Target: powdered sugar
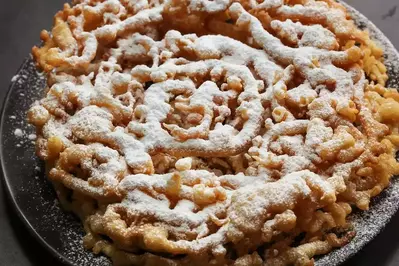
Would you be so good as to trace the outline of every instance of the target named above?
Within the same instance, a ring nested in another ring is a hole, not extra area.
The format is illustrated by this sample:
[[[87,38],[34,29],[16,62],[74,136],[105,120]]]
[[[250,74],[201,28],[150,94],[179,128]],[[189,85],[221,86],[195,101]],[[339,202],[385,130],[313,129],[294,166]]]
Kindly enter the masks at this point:
[[[332,32],[324,28],[320,25],[316,25],[308,26],[303,25],[299,22],[294,23],[289,19],[285,21],[275,20],[271,22],[271,26],[277,33],[280,36],[284,39],[285,38],[292,44],[301,47],[307,46],[330,50],[334,50],[338,48],[338,44],[335,36]]]
[[[15,129],[14,134],[16,137],[21,137],[25,134],[23,132],[20,128],[16,128],[18,129]]]
[[[333,251],[317,260],[315,265],[339,265],[344,262],[347,258],[359,251],[379,233],[386,225],[399,208],[398,202],[399,200],[399,180],[396,176],[391,182],[390,186],[377,198],[372,199],[371,207],[369,212],[359,211],[351,215],[351,220],[357,233],[354,239],[342,248]],[[350,12],[352,17],[357,24],[370,32],[372,37],[380,43],[384,49],[384,53],[386,56],[385,64],[388,68],[390,78],[388,81],[389,86],[394,87],[399,87],[399,81],[397,78],[399,75],[399,66],[397,63],[399,60],[399,55],[392,44],[375,25],[360,13],[341,1],[340,1]]]
[[[115,127],[106,114],[104,116],[102,110],[106,113],[111,112],[105,107],[100,107],[102,111],[90,112],[90,120],[80,117],[76,113],[76,120],[73,120],[66,116],[68,122],[65,124],[61,124],[53,123],[53,126],[45,133],[49,136],[53,134],[62,135],[65,139],[64,143],[71,145],[66,139],[70,139],[71,133],[69,127],[73,127],[73,135],[94,138],[104,134],[106,137],[102,141],[107,144],[112,143],[112,145],[117,144],[116,149],[120,150],[125,157],[125,159],[132,168],[137,169],[139,165],[147,162],[138,160],[146,154],[147,147],[155,147],[160,142],[162,142],[166,139],[162,139],[154,144],[149,141],[143,141],[146,145],[138,145],[139,141],[138,140],[142,137],[139,133],[149,134],[155,128],[150,128],[141,132],[137,130],[137,136],[133,136],[132,132],[127,132],[133,129],[129,126],[127,130],[122,127]],[[332,135],[332,129],[326,125],[322,125],[318,120],[318,116],[324,118],[336,113],[336,110],[332,109],[326,110],[317,110],[310,115],[314,117],[309,123],[301,122],[286,127],[284,133],[288,132],[288,136],[281,136],[283,132],[279,133],[279,128],[278,124],[272,125],[272,129],[264,136],[266,142],[270,141],[274,143],[276,150],[292,150],[297,151],[296,157],[292,157],[286,156],[286,173],[293,171],[298,171],[302,170],[301,167],[308,167],[309,163],[309,159],[313,159],[306,149],[300,149],[301,145],[305,145],[313,148],[322,142],[327,138]],[[329,58],[321,58],[323,71],[319,73],[312,73],[311,76],[316,78],[306,90],[305,98],[312,102],[315,96],[315,92],[324,89],[319,89],[325,84],[318,84],[322,81],[328,80],[329,77],[338,79],[342,81],[337,85],[336,93],[337,99],[344,100],[351,98],[354,92],[350,90],[345,91],[344,88],[353,87],[352,76],[345,73],[341,73],[332,66],[329,66]],[[129,188],[134,192],[129,192],[132,198],[127,198],[125,207],[130,208],[137,208],[142,212],[148,212],[148,205],[155,204],[160,204],[160,212],[159,217],[166,220],[170,219],[169,208],[166,208],[167,200],[160,195],[161,200],[154,203],[154,200],[145,193],[137,192],[139,188],[133,186]],[[226,140],[238,133],[231,127],[219,125],[214,128],[215,134],[211,135],[215,143],[222,145],[222,149],[226,147]],[[216,47],[223,51],[225,48],[215,39],[214,43],[207,41],[207,45],[199,45],[198,47],[204,48],[203,51],[212,51]],[[295,177],[295,180],[300,180],[293,187],[299,190],[298,194],[307,195],[307,189],[303,183],[303,181]],[[242,60],[239,55],[228,57],[227,53],[222,55],[222,59],[229,63],[235,63]],[[285,194],[280,197],[282,202],[289,203],[291,199],[295,198],[294,193],[284,190]],[[271,69],[276,72],[266,78],[264,78],[267,85],[273,85],[273,77],[281,70],[280,67],[272,68]],[[179,205],[184,212],[177,211],[177,214],[186,213],[188,209],[192,209],[192,205],[188,204],[187,201],[182,201],[180,205]],[[315,180],[318,185],[323,182],[325,178],[313,174],[309,172],[305,174]],[[324,96],[322,104],[326,105],[332,98],[328,91],[325,88],[323,94]],[[151,186],[157,189],[165,189],[166,182],[142,185]],[[245,180],[245,183],[240,177],[240,182],[232,182],[231,186],[241,186],[248,185],[251,181]],[[293,102],[296,101],[301,102],[300,94],[293,91],[290,96]],[[90,97],[82,97],[85,99],[80,101],[82,109],[81,111],[85,110]],[[203,247],[210,244],[207,238],[206,242],[204,239],[201,243],[205,243],[194,247],[186,243],[186,245],[193,249]],[[154,105],[154,108],[148,108],[147,118],[149,121],[148,113],[163,110],[159,107]],[[242,95],[243,100],[251,99],[256,94],[251,93]],[[107,152],[100,152],[99,156],[102,158],[108,158],[111,154]],[[185,195],[190,195],[191,188],[184,188],[181,192]],[[323,191],[331,191],[330,184],[323,184]],[[213,238],[216,238],[226,233],[225,228],[222,228],[219,233]],[[211,102],[201,101],[196,104],[203,104],[206,106],[211,104]],[[281,87],[275,90],[277,93],[285,90],[280,82]],[[86,127],[91,129],[90,132],[81,132],[79,131]],[[152,116],[159,123],[159,113],[157,113]],[[137,178],[137,180],[132,178],[132,182],[143,180],[147,182],[149,180]],[[263,53],[258,53],[259,55],[266,59],[269,57]],[[267,179],[258,178],[259,183],[263,183]],[[188,167],[189,163],[182,163],[182,167]],[[303,56],[307,54],[311,50],[304,50]],[[303,61],[299,61],[297,66],[302,66]],[[257,188],[248,189],[248,193],[249,193]],[[345,55],[342,53],[337,55],[340,58]],[[280,138],[276,141],[272,138],[276,136]],[[144,202],[141,204],[132,204],[140,201]],[[168,100],[162,99],[161,106],[163,102],[168,102]],[[258,85],[254,85],[253,88],[259,89]],[[254,133],[257,130],[251,127],[251,129]],[[197,231],[203,234],[202,228]],[[222,241],[220,238],[211,241]],[[208,95],[204,94],[198,94],[203,97]],[[249,52],[242,57],[248,57]],[[308,102],[305,102],[303,107],[307,106]],[[239,195],[243,190],[238,189]],[[177,222],[182,220],[180,215]],[[225,175],[222,180],[228,179]],[[210,91],[213,93],[218,94],[219,92]],[[59,129],[61,133],[57,132],[56,129]],[[227,192],[227,198],[229,198],[229,193]],[[285,197],[290,194],[292,197]],[[276,107],[278,103],[273,103]],[[156,77],[161,77],[164,75],[160,75]],[[28,135],[28,138],[34,133]],[[233,71],[235,75],[238,73]],[[164,112],[161,116],[165,116]],[[224,130],[217,131],[222,128]],[[135,152],[139,150],[139,154]],[[245,72],[243,76],[247,75]],[[288,186],[291,190],[292,187]],[[254,61],[256,59],[250,59]],[[304,62],[307,64],[310,62]],[[267,70],[265,67],[263,70]],[[167,70],[165,73],[169,73]],[[287,121],[289,124],[291,121]],[[301,136],[305,134],[307,136]],[[290,164],[290,158],[292,163]],[[199,189],[203,189],[201,186]],[[258,202],[255,206],[258,206]],[[183,230],[181,227],[179,230]]]
[[[29,140],[35,140],[37,138],[36,134],[29,134],[28,137]]]
[[[14,75],[11,80],[11,82],[15,82],[19,77],[18,73],[17,75]]]
[[[15,82],[11,89],[9,99],[6,103],[7,111],[4,117],[2,131],[2,143],[4,166],[7,171],[6,182],[21,212],[28,218],[31,227],[49,243],[51,237],[47,234],[59,234],[55,239],[65,239],[59,247],[54,243],[49,244],[55,248],[63,261],[75,261],[71,265],[76,263],[87,266],[91,265],[106,266],[111,265],[106,257],[97,257],[85,251],[81,242],[83,231],[80,224],[75,217],[63,211],[60,206],[51,186],[44,175],[44,166],[35,155],[35,143],[31,139],[35,133],[34,128],[26,122],[26,112],[32,103],[43,96],[43,90],[45,83],[44,76],[36,70],[35,63],[28,58],[17,75],[16,75],[21,82]],[[19,133],[14,135],[16,128]],[[26,215],[30,212],[36,215]],[[21,96],[22,91],[25,96]]]

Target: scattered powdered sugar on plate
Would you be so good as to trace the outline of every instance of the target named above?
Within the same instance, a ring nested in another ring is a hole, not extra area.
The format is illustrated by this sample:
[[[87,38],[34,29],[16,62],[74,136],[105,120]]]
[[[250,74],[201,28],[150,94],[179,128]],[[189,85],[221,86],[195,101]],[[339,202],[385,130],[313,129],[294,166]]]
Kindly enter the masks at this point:
[[[23,132],[20,128],[16,128],[14,132],[14,135],[17,137],[23,137],[24,133]]]
[[[19,77],[18,73],[17,75],[14,75],[11,80],[11,82],[15,82]]]
[[[46,79],[45,75],[36,71],[34,62],[31,59],[26,61],[25,65],[20,70],[11,80],[12,84],[13,96],[9,98],[9,101],[15,101],[21,108],[16,108],[13,113],[8,114],[4,123],[11,127],[17,142],[15,145],[18,148],[26,148],[26,146],[34,144],[36,137],[36,132],[33,126],[27,123],[26,116],[27,110],[32,103],[32,99],[38,99],[42,97]],[[27,108],[22,108],[26,106]]]
[[[19,182],[8,182],[17,203],[24,217],[29,217],[28,222],[34,231],[43,238],[45,242],[55,249],[60,259],[72,265],[78,265],[87,266],[91,265],[102,266],[109,266],[110,262],[105,256],[97,256],[84,250],[82,243],[84,232],[81,224],[75,216],[66,212],[60,207],[51,183],[45,178],[45,166],[35,155],[35,146],[36,132],[33,126],[27,123],[26,116],[27,111],[33,102],[43,97],[46,77],[37,71],[32,58],[28,58],[18,73],[14,76],[10,94],[5,107],[5,113],[3,118],[2,139],[3,148],[8,150],[2,154],[6,173],[20,173],[12,177],[20,177]],[[31,215],[35,212],[39,215]]]

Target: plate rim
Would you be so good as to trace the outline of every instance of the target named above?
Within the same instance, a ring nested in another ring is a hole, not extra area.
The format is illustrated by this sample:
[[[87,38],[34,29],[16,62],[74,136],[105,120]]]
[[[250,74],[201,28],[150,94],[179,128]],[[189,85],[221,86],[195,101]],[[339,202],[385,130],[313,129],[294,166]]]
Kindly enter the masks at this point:
[[[5,164],[4,160],[3,141],[3,135],[7,104],[10,98],[16,84],[15,82],[11,82],[8,88],[6,95],[3,100],[2,105],[0,119],[0,163],[1,176],[3,185],[6,192],[6,198],[11,204],[20,220],[22,221],[25,227],[32,237],[39,241],[42,246],[55,258],[65,265],[72,266],[76,265],[68,258],[61,254],[48,243],[37,231],[32,225],[24,213],[21,209],[16,200],[16,196],[14,194],[8,179],[7,177],[7,171],[4,166]],[[29,62],[31,60],[31,56],[29,54],[23,61],[23,62],[15,73],[19,73]]]
[[[7,105],[16,84],[15,82],[11,82],[7,88],[7,92],[2,102],[0,121],[0,173],[6,196],[6,198],[11,204],[20,220],[22,221],[26,229],[48,252],[62,264],[70,266],[75,266],[75,263],[64,255],[59,252],[44,239],[31,224],[26,216],[19,206],[8,179],[4,160],[3,141],[3,135]],[[366,29],[371,30],[371,35],[379,35],[383,37],[376,40],[379,42],[383,41],[384,45],[388,45],[391,50],[395,52],[397,57],[399,58],[399,47],[397,48],[393,45],[390,39],[386,36],[384,32],[377,27],[374,22],[369,19],[361,12],[349,4],[342,0],[335,0],[340,3],[348,10],[351,15],[354,14],[363,21],[367,21]],[[338,265],[347,262],[357,254],[367,245],[377,237],[386,227],[391,221],[393,217],[399,210],[399,201],[395,206],[395,210],[387,219],[383,225],[376,230],[374,235],[369,239],[361,242],[359,249],[353,252],[349,252],[342,261],[334,261],[329,265]],[[31,53],[29,53],[22,62],[15,74],[17,74],[32,60]],[[319,265],[316,260],[314,265]],[[386,50],[384,48],[384,54],[386,54]],[[356,24],[356,20],[352,18]],[[329,253],[322,255],[323,257]]]

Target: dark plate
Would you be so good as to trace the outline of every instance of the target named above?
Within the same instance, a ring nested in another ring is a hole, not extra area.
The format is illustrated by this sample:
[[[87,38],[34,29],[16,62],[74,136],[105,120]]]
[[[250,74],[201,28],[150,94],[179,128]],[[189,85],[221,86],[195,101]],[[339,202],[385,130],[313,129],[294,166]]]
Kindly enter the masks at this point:
[[[66,264],[75,265],[110,266],[109,260],[102,256],[96,256],[84,250],[81,241],[84,232],[80,223],[72,214],[64,212],[59,205],[51,185],[44,176],[44,168],[42,162],[34,155],[34,128],[26,123],[26,111],[32,103],[43,96],[45,79],[41,74],[37,72],[31,58],[28,58],[22,65],[13,80],[3,106],[0,141],[1,145],[0,155],[5,187],[18,214],[35,237],[53,254]],[[340,264],[356,253],[367,243],[377,235],[399,208],[399,178],[393,178],[390,187],[373,200],[369,212],[356,212],[351,215],[357,234],[351,243],[343,247],[317,259],[317,265],[336,265]],[[378,40],[384,48],[386,55],[386,64],[391,78],[388,85],[394,87],[399,87],[399,55],[390,42],[379,30],[362,15],[352,8],[348,7],[360,27],[369,29],[374,39]]]

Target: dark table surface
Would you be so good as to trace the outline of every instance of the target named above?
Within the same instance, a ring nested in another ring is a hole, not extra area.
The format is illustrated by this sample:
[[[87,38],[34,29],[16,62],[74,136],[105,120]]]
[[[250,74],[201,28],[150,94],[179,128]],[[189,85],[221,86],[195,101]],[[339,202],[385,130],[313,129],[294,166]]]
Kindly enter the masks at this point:
[[[53,14],[62,7],[64,0],[0,0],[0,101],[2,101],[7,91],[10,80],[24,59],[29,53],[32,46],[39,41],[38,37],[41,29],[51,27]],[[41,247],[39,243],[32,238],[19,219],[6,197],[4,189],[0,186],[0,266],[52,265],[59,265],[55,259]],[[383,232],[354,257],[347,262],[344,266],[353,265],[381,265],[388,266],[399,265],[399,212],[387,226]],[[385,33],[399,50],[399,0],[346,0],[350,4],[367,16]]]

